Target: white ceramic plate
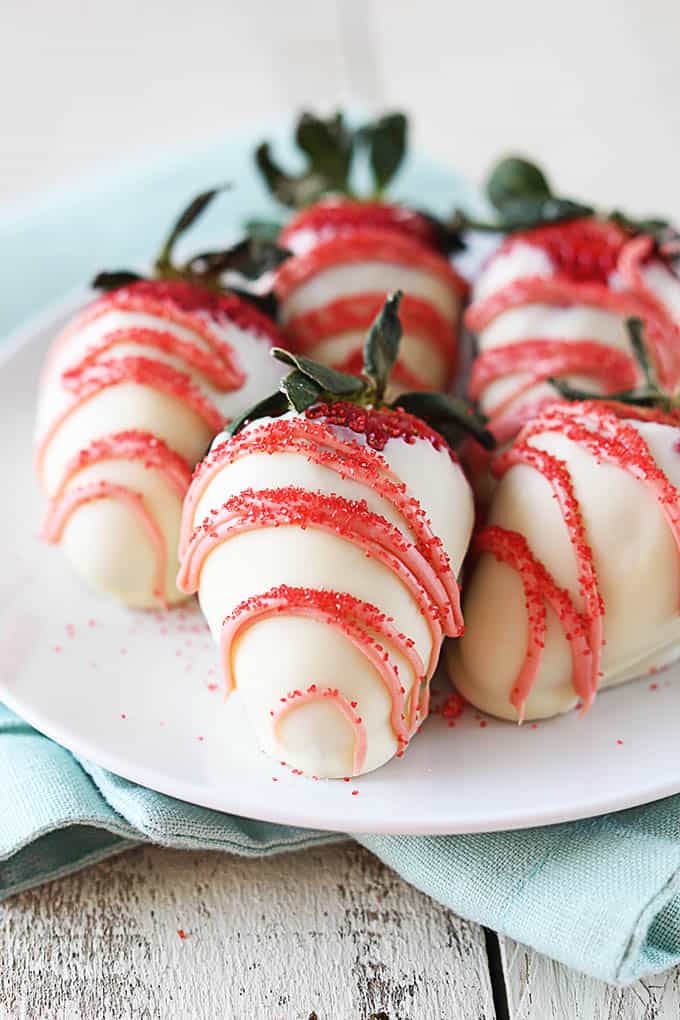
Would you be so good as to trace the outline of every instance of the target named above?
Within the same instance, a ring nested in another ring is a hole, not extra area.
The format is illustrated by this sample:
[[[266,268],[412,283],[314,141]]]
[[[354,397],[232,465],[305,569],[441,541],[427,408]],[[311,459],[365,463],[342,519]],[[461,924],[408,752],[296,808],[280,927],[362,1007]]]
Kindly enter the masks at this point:
[[[129,612],[88,591],[71,575],[59,552],[36,541],[42,505],[32,474],[32,416],[40,364],[48,342],[80,296],[15,335],[0,353],[0,405],[2,409],[0,530],[4,547],[0,585],[0,698],[37,728],[74,752],[129,779],[192,803],[264,820],[349,832],[455,833],[517,828],[574,819],[632,806],[680,791],[680,742],[676,733],[680,709],[680,667],[602,694],[587,718],[567,717],[521,728],[481,717],[468,707],[452,728],[440,714],[430,718],[404,757],[370,775],[351,781],[313,781],[256,751],[237,696],[225,702],[220,691],[216,653],[196,605],[166,613]]]

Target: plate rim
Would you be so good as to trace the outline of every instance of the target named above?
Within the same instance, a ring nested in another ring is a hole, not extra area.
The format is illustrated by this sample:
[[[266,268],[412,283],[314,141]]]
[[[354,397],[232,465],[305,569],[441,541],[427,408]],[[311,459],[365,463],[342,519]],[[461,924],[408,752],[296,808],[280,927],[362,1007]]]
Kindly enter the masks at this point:
[[[337,826],[332,829],[322,829],[309,818],[308,812],[303,809],[298,817],[292,807],[253,814],[236,807],[229,809],[197,793],[193,783],[181,784],[184,791],[193,790],[193,794],[177,793],[178,777],[168,777],[168,786],[162,773],[141,767],[130,766],[113,753],[88,744],[87,738],[81,738],[49,720],[45,723],[41,712],[23,704],[0,680],[0,693],[3,703],[39,732],[63,747],[78,758],[82,758],[126,780],[165,796],[225,814],[232,814],[252,820],[291,826],[315,831],[402,836],[429,836],[487,834],[508,831],[523,831],[541,827],[581,821],[646,805],[680,793],[680,777],[654,789],[649,788],[633,796],[623,793],[592,803],[582,812],[547,810],[539,814],[509,817],[502,825],[485,823],[482,819],[457,823],[453,830],[450,822],[424,829],[417,822],[394,828],[382,823],[351,827]],[[358,776],[357,783],[366,777]],[[323,782],[340,782],[334,779]]]

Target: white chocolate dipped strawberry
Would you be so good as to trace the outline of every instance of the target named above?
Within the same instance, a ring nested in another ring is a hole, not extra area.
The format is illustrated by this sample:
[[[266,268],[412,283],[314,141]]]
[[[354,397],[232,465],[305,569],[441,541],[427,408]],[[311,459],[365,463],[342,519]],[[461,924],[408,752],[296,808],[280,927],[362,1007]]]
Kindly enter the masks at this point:
[[[504,718],[537,719],[565,712],[579,702],[588,708],[598,688],[616,685],[668,664],[680,654],[680,416],[654,384],[647,384],[640,402],[658,407],[602,401],[556,402],[523,427],[515,442],[493,458],[491,468],[498,481],[485,524],[473,539],[476,556],[464,597],[466,634],[448,656],[450,677],[464,696],[480,709]]]
[[[176,589],[177,553],[182,502],[188,488],[192,470],[217,432],[281,377],[268,353],[279,338],[273,322],[242,296],[218,292],[215,280],[172,265],[171,252],[175,240],[209,202],[213,192],[200,196],[181,217],[157,265],[160,278],[144,279],[128,273],[102,274],[95,284],[109,290],[82,309],[55,340],[44,367],[38,406],[36,464],[39,481],[49,500],[43,532],[47,542],[60,545],[76,572],[92,586],[136,608],[169,605],[186,597]]]
[[[275,290],[280,303],[282,329],[290,348],[331,366],[350,372],[360,370],[361,354],[365,332],[381,306],[391,282],[396,282],[405,293],[402,309],[404,337],[393,378],[395,386],[405,389],[445,389],[452,379],[457,362],[457,326],[465,285],[444,257],[419,243],[393,231],[375,228],[366,228],[319,243],[304,255],[292,257],[281,266],[276,275]]]
[[[282,326],[289,348],[342,371],[360,372],[364,337],[390,289],[397,287],[405,293],[400,310],[404,333],[393,377],[393,389],[446,389],[456,371],[459,317],[467,286],[445,255],[460,243],[458,237],[429,215],[373,197],[365,201],[352,195],[349,181],[353,158],[366,147],[374,177],[375,193],[380,197],[401,162],[406,146],[406,118],[394,113],[353,132],[340,117],[325,121],[304,114],[297,127],[296,140],[309,161],[306,172],[296,178],[284,173],[273,160],[265,144],[256,153],[258,166],[274,194],[286,205],[301,209],[280,233],[279,243],[294,253],[276,273],[275,289],[280,305]]]
[[[283,381],[282,391],[248,415],[249,424],[234,436],[220,438],[196,473],[185,504],[179,585],[185,592],[196,592],[221,655],[227,695],[237,688],[261,748],[306,773],[322,777],[358,776],[401,754],[428,712],[429,680],[436,665],[443,636],[461,633],[457,579],[473,523],[472,495],[459,464],[441,434],[400,405],[389,407],[381,402],[389,370],[396,359],[399,331],[397,295],[390,298],[370,334],[364,378],[344,375],[297,356],[282,355],[297,368]],[[434,413],[443,428],[446,399],[435,394]],[[419,393],[403,400],[410,406],[427,407],[428,395]]]
[[[631,315],[643,321],[650,351],[661,385],[672,392],[680,379],[680,282],[673,272],[669,239],[674,232],[660,221],[632,221],[619,213],[598,216],[592,208],[553,196],[546,180],[538,168],[520,159],[507,159],[497,166],[489,179],[488,192],[500,215],[499,227],[509,234],[486,264],[476,282],[465,322],[477,336],[479,354],[472,371],[468,392],[490,419],[490,428],[501,442],[512,438],[522,422],[557,395],[549,380],[558,377],[597,396],[634,388],[640,381],[625,322]]]

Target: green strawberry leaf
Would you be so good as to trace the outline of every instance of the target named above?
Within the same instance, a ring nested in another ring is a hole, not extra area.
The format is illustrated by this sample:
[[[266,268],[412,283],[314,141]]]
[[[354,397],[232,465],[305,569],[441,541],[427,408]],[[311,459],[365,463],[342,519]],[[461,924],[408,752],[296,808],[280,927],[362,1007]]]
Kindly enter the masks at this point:
[[[358,377],[318,363],[302,355],[295,354],[280,348],[273,348],[271,353],[277,360],[292,366],[313,381],[323,390],[334,397],[343,398],[357,395],[366,389],[366,382]]]
[[[281,389],[294,409],[298,412],[302,412],[313,404],[318,402],[321,397],[323,390],[314,380],[304,373],[296,369],[282,380]]]
[[[236,271],[250,280],[256,280],[265,273],[274,270],[290,256],[290,252],[272,242],[250,237],[246,237],[228,249],[220,251],[200,253],[189,260],[185,265],[194,276],[216,277],[227,271]]]
[[[325,119],[305,111],[298,121],[295,130],[295,142],[306,160],[305,170],[298,174],[289,173],[275,159],[267,142],[263,143],[255,150],[255,162],[270,191],[280,203],[290,208],[298,209],[316,201],[326,194],[353,195],[350,180],[355,154],[362,148],[366,150],[374,179],[376,194],[381,194],[392,179],[403,159],[407,145],[408,123],[404,114],[396,112],[387,114],[357,129],[351,129],[340,112]]]
[[[382,399],[388,384],[389,377],[397,358],[402,332],[402,328],[398,313],[403,293],[399,290],[389,295],[382,308],[370,328],[364,347],[364,372],[373,384],[378,402]]]
[[[452,446],[467,433],[486,449],[491,450],[495,448],[497,442],[491,432],[485,428],[487,419],[465,401],[442,393],[414,392],[401,394],[392,404],[422,419],[443,435]]]
[[[91,286],[95,289],[106,291],[112,291],[122,287],[144,279],[144,277],[132,271],[122,270],[118,271],[105,271],[98,273],[92,282]]]
[[[551,196],[537,196],[530,195],[510,200],[501,209],[500,226],[503,231],[525,230],[549,223],[561,222],[582,217],[593,215],[594,208],[568,199],[564,199]]]
[[[345,192],[349,189],[349,176],[352,162],[354,141],[353,133],[346,127],[342,113],[338,113],[327,119],[319,118],[312,114],[304,112],[298,121],[295,137],[298,146],[308,159],[308,174],[313,174],[325,182],[325,190]]]
[[[244,225],[244,229],[248,237],[261,241],[276,242],[283,228],[284,224],[281,221],[253,218],[246,221]]]
[[[545,198],[551,196],[551,190],[547,179],[538,166],[520,157],[507,157],[495,165],[491,172],[486,185],[486,193],[495,208],[502,212],[508,202],[529,196]]]
[[[285,393],[279,390],[268,396],[251,407],[231,422],[226,430],[229,436],[234,436],[247,424],[258,419],[266,417],[278,417],[290,409],[289,401]]]
[[[201,193],[194,198],[179,216],[167,237],[156,260],[156,267],[160,272],[172,266],[172,253],[176,242],[183,233],[192,226],[214,200],[217,195],[231,187],[228,183]]]
[[[378,196],[383,193],[394,176],[402,162],[407,149],[408,121],[403,113],[396,112],[384,115],[376,120],[363,126],[358,133],[358,139],[367,146],[370,166],[374,177],[375,192]]]
[[[651,389],[658,388],[658,386],[646,346],[644,338],[644,325],[641,319],[634,317],[630,317],[626,319],[626,325],[629,335],[633,352],[643,375],[646,385]]]

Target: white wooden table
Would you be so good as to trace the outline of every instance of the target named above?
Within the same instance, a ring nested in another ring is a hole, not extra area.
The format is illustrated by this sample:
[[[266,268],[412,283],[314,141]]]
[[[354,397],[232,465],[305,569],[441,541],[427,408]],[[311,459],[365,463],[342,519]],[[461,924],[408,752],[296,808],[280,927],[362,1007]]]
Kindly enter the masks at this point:
[[[498,153],[517,148],[541,159],[566,193],[639,212],[662,211],[680,218],[676,149],[680,130],[680,63],[676,54],[680,10],[676,0],[619,0],[617,4],[572,0],[560,15],[540,0],[516,0],[511,4],[446,4],[438,0],[311,0],[220,0],[117,0],[115,6],[84,0],[5,0],[0,33],[0,205],[13,205],[54,187],[185,142],[194,144],[273,111],[354,101],[377,107],[402,106],[414,113],[416,143],[477,179]],[[379,1020],[504,1020],[676,1020],[680,1013],[679,972],[620,991],[583,977],[513,943],[464,922],[401,882],[366,852],[350,845],[255,862],[224,856],[141,849],[0,905],[0,1013],[6,1018],[156,1018]]]
[[[18,896],[0,906],[0,1017],[4,1020],[310,1020],[597,1020],[678,1020],[680,983],[678,972],[622,990],[581,976],[513,943],[462,920],[401,881],[368,852],[351,843],[255,861],[214,853],[192,853],[140,847],[68,878]]]

